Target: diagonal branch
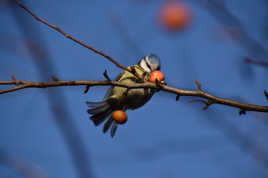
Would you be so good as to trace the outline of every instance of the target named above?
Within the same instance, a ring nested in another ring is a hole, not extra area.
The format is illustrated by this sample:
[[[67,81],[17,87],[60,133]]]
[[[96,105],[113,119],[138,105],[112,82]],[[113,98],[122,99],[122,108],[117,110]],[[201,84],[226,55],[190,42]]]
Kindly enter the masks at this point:
[[[85,178],[83,177],[91,178],[95,177],[91,162],[88,144],[88,139],[87,142],[87,146],[81,136],[80,131],[74,123],[74,119],[70,110],[64,93],[61,88],[57,91],[51,90],[45,92],[47,100],[49,104],[49,111],[51,111],[51,118],[55,124],[60,134],[65,145],[66,150],[69,154],[71,161],[72,166],[74,169],[77,178]],[[46,47],[46,44],[42,34],[39,29],[36,28],[35,24],[27,22],[33,19],[23,16],[24,11],[20,11],[14,2],[14,0],[10,0],[10,11],[15,20],[24,39],[26,47],[27,47],[32,58],[37,60],[33,60],[33,64],[37,71],[37,76],[43,80],[41,81],[48,81],[51,75],[53,76],[52,81],[58,81],[57,74],[54,63],[49,51]],[[30,41],[34,39],[35,41],[35,47],[28,43]],[[15,76],[11,79],[17,81]]]
[[[266,48],[263,45],[253,38],[250,35],[244,28],[243,24],[240,21],[231,11],[229,11],[224,0],[208,0],[204,1],[195,1],[199,3],[204,2],[205,3],[200,5],[207,9],[209,13],[215,17],[223,26],[229,28],[233,28],[234,32],[235,33],[231,36],[233,37],[232,39],[237,42],[240,46],[249,51],[250,51],[251,55],[255,56],[259,58],[267,58],[268,56],[268,52]]]
[[[30,163],[28,159],[27,161],[12,155],[8,152],[5,151],[1,149],[0,152],[0,162],[1,166],[6,166],[13,169],[17,173],[22,177],[29,178],[49,178],[49,177],[45,171],[38,166]]]
[[[259,61],[249,58],[245,58],[244,61],[250,64],[253,64],[264,67],[268,67],[268,62],[263,61]]]
[[[67,38],[84,47],[104,57],[110,61],[111,62],[118,67],[131,73],[134,73],[129,69],[127,68],[123,65],[119,63],[114,59],[110,56],[105,53],[104,52],[92,47],[93,46],[88,45],[81,41],[75,38],[57,26],[54,25],[49,23],[45,20],[41,18],[37,15],[34,13],[18,0],[16,0],[15,3],[24,10],[28,13],[38,21],[42,23],[55,30]],[[133,74],[139,78],[141,77],[136,74]]]
[[[161,88],[156,84],[148,82],[143,83],[131,84],[123,84],[117,81],[93,81],[83,80],[65,81],[59,80],[61,81],[45,82],[41,82],[23,81],[18,80],[14,81],[0,81],[0,85],[15,85],[17,86],[6,89],[0,90],[0,94],[8,93],[28,88],[46,88],[50,87],[71,86],[90,86],[88,87],[97,86],[117,86],[124,87],[129,89],[140,88],[149,88],[167,92],[176,94],[176,96],[192,96],[201,98],[209,100],[209,105],[216,104],[224,105],[237,108],[244,113],[247,111],[268,112],[268,106],[263,106],[251,104],[244,103],[224,98],[218,97],[206,92],[198,90],[185,90],[165,85],[161,85]]]
[[[219,104],[239,108],[240,114],[242,110],[244,114],[247,111],[251,111],[268,112],[268,106],[263,106],[255,105],[251,104],[241,103],[237,101],[226,99],[214,96],[201,90],[201,86],[197,81],[198,90],[190,91],[192,90],[184,90],[164,85],[160,86],[152,83],[147,82],[139,84],[132,85],[128,85],[122,84],[116,81],[84,81],[80,80],[76,81],[65,81],[43,82],[39,82],[19,81],[10,81],[6,82],[4,81],[0,81],[0,85],[15,85],[17,86],[8,89],[0,90],[0,94],[11,92],[27,88],[43,88],[52,87],[67,86],[84,85],[88,87],[95,86],[101,86],[108,85],[119,86],[124,87],[129,89],[138,88],[151,88],[168,92],[176,94],[176,96],[194,96],[206,99],[211,103],[209,105],[215,104]],[[20,1],[16,0],[16,4],[23,9],[38,21],[46,25],[55,30],[67,38],[88,49],[104,57],[118,67],[122,69],[132,73],[139,78],[142,78],[131,70],[127,68],[105,53],[90,46],[75,38],[58,27],[49,23],[35,14],[24,5]],[[175,98],[178,99],[178,97]]]

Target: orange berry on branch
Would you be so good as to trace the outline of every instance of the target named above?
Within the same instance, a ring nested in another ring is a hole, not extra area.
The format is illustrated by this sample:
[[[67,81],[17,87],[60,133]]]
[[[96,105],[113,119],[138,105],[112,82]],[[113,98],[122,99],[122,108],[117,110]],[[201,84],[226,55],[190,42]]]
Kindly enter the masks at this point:
[[[117,124],[123,124],[127,122],[127,119],[128,117],[125,111],[121,110],[117,110],[113,112],[112,117],[115,121]]]
[[[160,11],[160,21],[161,23],[166,29],[174,31],[183,29],[189,25],[191,21],[191,17],[192,18],[190,9],[182,2],[173,0],[174,1],[169,1],[165,4],[163,6]]]
[[[149,79],[150,82],[154,82],[155,83],[157,81],[161,82],[165,80],[165,76],[164,75],[161,71],[157,70],[156,71],[152,71],[150,74]]]

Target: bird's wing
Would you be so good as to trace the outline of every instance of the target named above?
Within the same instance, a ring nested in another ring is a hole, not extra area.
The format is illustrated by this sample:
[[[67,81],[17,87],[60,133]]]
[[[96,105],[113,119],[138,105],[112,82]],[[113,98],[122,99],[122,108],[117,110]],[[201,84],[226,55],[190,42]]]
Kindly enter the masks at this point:
[[[104,99],[107,99],[111,94],[111,92],[114,86],[113,86],[109,88],[106,93],[104,97]],[[123,75],[125,71],[121,72],[115,79],[115,81],[119,81]]]
[[[115,81],[121,81],[125,80],[124,81],[128,80],[135,81],[135,83],[137,78],[132,74],[127,71],[125,71],[121,72],[116,78]],[[137,65],[133,65],[135,66],[130,66],[127,68],[131,69],[129,68],[134,67],[135,69],[139,69],[135,71],[139,73],[137,74],[142,76],[142,73],[146,72],[139,66]],[[113,88],[115,87],[113,86],[109,88],[106,93],[104,97],[104,99],[106,99],[113,93],[111,93]]]

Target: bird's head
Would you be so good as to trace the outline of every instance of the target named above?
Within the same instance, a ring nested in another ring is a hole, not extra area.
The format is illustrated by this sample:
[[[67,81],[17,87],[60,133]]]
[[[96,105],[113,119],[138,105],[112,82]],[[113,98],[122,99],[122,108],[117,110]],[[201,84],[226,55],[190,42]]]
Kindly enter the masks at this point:
[[[157,55],[153,54],[149,54],[149,55],[144,57],[139,61],[138,65],[142,68],[147,72],[149,73],[156,70],[160,70],[161,66],[159,57]]]

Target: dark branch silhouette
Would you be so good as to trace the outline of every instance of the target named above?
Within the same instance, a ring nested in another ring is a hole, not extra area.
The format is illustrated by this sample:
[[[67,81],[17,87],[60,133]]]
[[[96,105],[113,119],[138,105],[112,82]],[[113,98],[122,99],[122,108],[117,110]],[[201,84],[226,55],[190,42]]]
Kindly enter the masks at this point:
[[[233,30],[232,39],[238,43],[241,46],[251,53],[250,55],[260,58],[264,58],[268,57],[268,53],[266,48],[260,43],[256,40],[250,36],[244,28],[244,27],[238,18],[229,11],[224,0],[207,0],[203,5],[211,14],[213,16],[225,27],[230,28],[230,26]]]
[[[130,85],[125,85],[120,83],[116,81],[63,81],[46,82],[31,82],[14,80],[6,82],[4,81],[0,82],[0,85],[18,85],[11,88],[5,89],[0,91],[0,94],[11,92],[27,88],[42,88],[62,86],[66,86],[83,85],[87,86],[86,92],[88,91],[89,87],[93,86],[102,85],[111,85],[125,87],[130,89],[133,88],[151,88],[159,90],[165,91],[176,94],[176,100],[178,100],[178,96],[194,96],[203,98],[208,100],[206,101],[202,100],[202,103],[206,103],[204,109],[208,109],[209,106],[213,104],[219,104],[239,108],[239,115],[244,114],[248,111],[268,112],[268,106],[263,106],[255,105],[251,104],[241,103],[237,101],[217,97],[205,92],[201,88],[200,82],[196,81],[197,89],[199,90],[194,91],[188,90],[184,90],[164,85],[160,85],[146,82],[140,84]],[[132,73],[139,78],[136,73],[119,63],[114,59],[101,51],[94,48],[78,40],[65,32],[60,28],[56,26],[49,23],[35,14],[19,1],[15,1],[17,5],[23,9],[38,21],[44,24],[57,31],[61,34],[82,46],[104,57],[114,64],[118,67],[122,69]],[[194,101],[200,101],[199,99]]]
[[[139,78],[141,77],[137,75],[123,65],[119,63],[114,59],[113,58],[102,51],[96,49],[75,38],[69,34],[67,33],[57,26],[53,25],[49,23],[45,20],[41,18],[34,13],[30,10],[23,4],[19,1],[15,0],[16,4],[23,9],[38,21],[42,23],[55,30],[67,38],[84,47],[104,57],[114,64],[115,65],[120,68],[124,70],[128,71],[132,73],[137,77]]]
[[[9,153],[1,149],[0,150],[0,165],[14,169],[19,175],[25,178],[50,178],[45,171],[38,166],[31,163],[30,162],[14,156]]]
[[[259,61],[249,58],[243,59],[246,60],[244,61],[250,64],[252,64],[264,67],[268,67],[268,62],[263,61]]]
[[[246,111],[268,112],[268,106],[262,106],[244,103],[232,100],[219,97],[213,95],[203,91],[198,88],[198,90],[185,90],[165,85],[161,85],[148,82],[141,83],[135,84],[123,84],[117,81],[108,80],[104,81],[93,81],[81,80],[65,81],[41,82],[22,81],[18,80],[12,81],[0,81],[0,85],[17,85],[13,87],[1,90],[0,89],[0,94],[12,92],[28,88],[46,88],[50,87],[71,86],[87,86],[91,87],[96,86],[106,86],[108,85],[124,87],[129,89],[140,88],[150,88],[158,90],[176,94],[176,96],[193,96],[202,98],[208,100],[206,101],[202,100],[203,103],[207,103],[205,109],[214,104],[219,104],[239,108],[239,113],[244,115]],[[199,81],[199,88],[201,85]]]
[[[76,126],[74,122],[74,118],[69,108],[63,91],[61,89],[57,90],[50,90],[45,92],[48,103],[49,109],[52,113],[52,119],[59,131],[66,146],[65,149],[70,155],[71,163],[76,173],[76,177],[82,178],[86,177],[91,178],[95,177],[94,172],[91,165],[91,161],[89,151],[89,147],[80,135],[80,130]],[[28,49],[31,56],[36,60],[33,60],[34,67],[37,69],[40,80],[45,81],[49,80],[53,76],[52,80],[55,81],[60,80],[56,77],[57,74],[53,59],[49,51],[46,47],[46,43],[41,32],[32,21],[29,15],[29,18],[25,15],[20,10],[13,1],[9,1],[10,3],[10,9],[26,43]],[[29,41],[34,41],[35,46],[33,47]],[[15,76],[10,78],[14,81],[17,80]],[[88,138],[87,143],[89,143]]]

